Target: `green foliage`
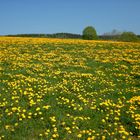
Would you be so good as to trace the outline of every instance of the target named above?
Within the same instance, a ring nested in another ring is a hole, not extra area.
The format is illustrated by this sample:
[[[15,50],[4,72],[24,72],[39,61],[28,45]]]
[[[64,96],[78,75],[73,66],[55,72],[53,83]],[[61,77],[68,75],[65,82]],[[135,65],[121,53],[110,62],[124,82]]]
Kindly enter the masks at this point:
[[[121,35],[119,40],[121,41],[132,42],[137,42],[139,40],[137,36],[138,35],[136,35],[132,32],[123,32]]]
[[[83,39],[90,40],[94,40],[98,39],[98,38],[95,28],[91,26],[87,26],[83,31]]]
[[[22,34],[8,35],[6,36],[13,37],[32,37],[47,38],[71,38],[76,39],[80,39],[83,37],[79,34],[67,33],[55,33],[53,34]]]

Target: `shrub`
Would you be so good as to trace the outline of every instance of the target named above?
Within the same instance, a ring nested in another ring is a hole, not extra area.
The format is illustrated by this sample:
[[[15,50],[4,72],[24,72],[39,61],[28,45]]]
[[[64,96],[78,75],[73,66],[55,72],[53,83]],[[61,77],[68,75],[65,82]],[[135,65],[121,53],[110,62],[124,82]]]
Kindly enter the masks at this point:
[[[83,31],[83,37],[82,35],[83,39],[90,40],[94,40],[98,39],[98,38],[95,28],[91,26],[87,26]]]
[[[137,42],[139,40],[137,36],[138,35],[136,35],[132,32],[123,32],[120,36],[120,41],[133,42]]]

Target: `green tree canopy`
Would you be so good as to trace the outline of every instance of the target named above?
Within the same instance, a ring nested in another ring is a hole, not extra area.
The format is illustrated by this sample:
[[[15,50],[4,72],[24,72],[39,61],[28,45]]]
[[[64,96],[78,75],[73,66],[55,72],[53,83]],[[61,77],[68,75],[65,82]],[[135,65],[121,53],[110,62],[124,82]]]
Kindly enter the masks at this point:
[[[90,40],[94,40],[98,39],[98,38],[95,28],[91,26],[87,26],[83,31],[83,39]]]
[[[123,32],[120,37],[120,41],[134,42],[137,42],[139,40],[137,36],[137,35],[132,32]]]

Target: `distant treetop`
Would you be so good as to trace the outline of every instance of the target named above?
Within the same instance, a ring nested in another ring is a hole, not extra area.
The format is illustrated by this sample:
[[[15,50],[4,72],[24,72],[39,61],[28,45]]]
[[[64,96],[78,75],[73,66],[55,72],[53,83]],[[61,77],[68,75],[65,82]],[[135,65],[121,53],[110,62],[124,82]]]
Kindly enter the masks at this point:
[[[135,34],[132,32],[123,32],[120,36],[120,41],[132,42],[136,42],[140,40],[139,39],[136,34]]]
[[[83,31],[83,39],[90,40],[94,40],[98,39],[98,38],[95,28],[91,26],[87,26]]]

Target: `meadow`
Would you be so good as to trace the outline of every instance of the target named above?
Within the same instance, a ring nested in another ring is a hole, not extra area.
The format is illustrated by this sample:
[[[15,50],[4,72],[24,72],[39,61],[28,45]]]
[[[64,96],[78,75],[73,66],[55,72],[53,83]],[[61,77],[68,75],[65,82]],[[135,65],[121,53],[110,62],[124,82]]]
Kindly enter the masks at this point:
[[[66,39],[27,38],[9,37],[0,37],[0,110],[0,140],[124,140],[136,140],[140,138],[140,43],[132,43],[104,41],[90,41]]]

